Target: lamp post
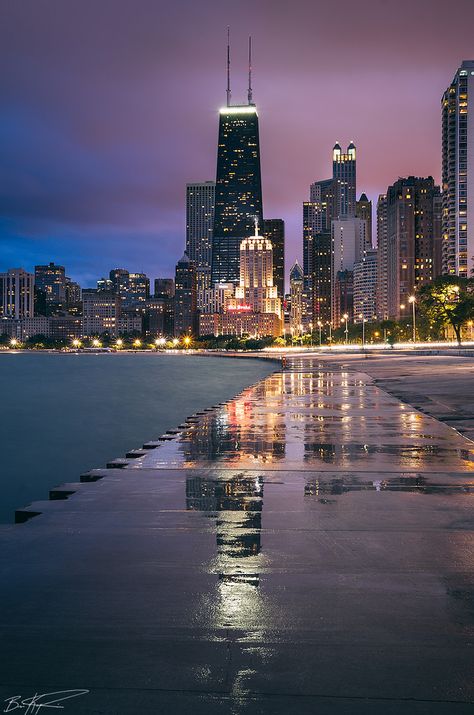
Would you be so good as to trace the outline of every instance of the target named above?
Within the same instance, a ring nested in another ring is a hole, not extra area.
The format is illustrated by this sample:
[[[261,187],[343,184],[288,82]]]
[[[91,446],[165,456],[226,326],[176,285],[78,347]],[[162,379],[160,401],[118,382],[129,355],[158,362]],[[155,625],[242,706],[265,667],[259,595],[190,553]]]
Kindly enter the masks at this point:
[[[415,309],[416,301],[415,296],[410,296],[408,300],[412,305],[413,325],[413,342],[415,345],[416,341],[416,307]]]
[[[322,322],[319,320],[317,324],[318,324],[319,330],[319,345],[321,348],[322,344]]]
[[[310,335],[310,345],[312,348],[313,344],[313,323],[311,322],[309,323]]]
[[[347,346],[348,342],[348,317],[349,317],[347,313],[346,312],[343,316],[343,320],[345,321],[345,343]]]
[[[329,329],[329,342],[332,346],[332,322],[330,321],[328,321]]]
[[[303,324],[300,324],[299,327],[300,337],[300,341],[301,347],[303,344]]]
[[[362,347],[363,351],[365,347],[365,324],[366,320],[363,315],[364,314],[360,313],[359,316],[362,322]]]

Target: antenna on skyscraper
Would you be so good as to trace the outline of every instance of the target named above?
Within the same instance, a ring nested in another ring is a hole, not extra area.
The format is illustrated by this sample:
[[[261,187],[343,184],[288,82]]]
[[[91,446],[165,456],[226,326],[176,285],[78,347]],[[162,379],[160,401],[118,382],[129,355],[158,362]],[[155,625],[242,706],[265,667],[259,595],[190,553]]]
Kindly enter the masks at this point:
[[[226,92],[227,96],[227,106],[230,106],[231,99],[230,78],[230,28],[231,27],[227,26],[227,88]]]
[[[252,47],[252,39],[249,35],[248,56],[248,104],[251,105],[252,103],[252,79],[251,75],[252,71],[251,57]]]

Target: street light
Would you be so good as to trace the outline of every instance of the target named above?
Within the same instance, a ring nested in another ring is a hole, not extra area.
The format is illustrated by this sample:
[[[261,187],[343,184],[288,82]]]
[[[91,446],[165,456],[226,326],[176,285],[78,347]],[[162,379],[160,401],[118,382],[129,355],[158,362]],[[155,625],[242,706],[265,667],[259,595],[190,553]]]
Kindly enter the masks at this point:
[[[10,341],[10,346],[14,348],[18,345],[18,340],[16,338],[12,338]]]
[[[72,344],[74,348],[79,348],[81,344],[80,340],[78,339],[73,339]]]
[[[179,340],[178,338],[174,338],[172,342],[173,346],[175,347],[179,344]]]
[[[116,341],[116,348],[120,349],[123,345],[123,340],[119,338]]]
[[[313,323],[311,322],[309,323],[310,335],[310,345],[313,346]]]
[[[92,343],[93,347],[99,348],[101,345],[100,341],[96,338],[97,339],[93,339]]]
[[[318,324],[319,330],[319,342],[320,348],[322,345],[322,322],[319,320],[317,324]]]
[[[365,347],[365,327],[366,319],[364,318],[362,313],[360,313],[359,316],[362,322],[362,347],[363,351]]]
[[[133,344],[135,348],[139,348],[141,345],[141,340],[139,339],[135,339],[133,343]]]
[[[329,327],[329,343],[332,344],[332,323],[331,321],[327,321],[327,323]]]
[[[186,349],[188,349],[191,342],[191,338],[190,336],[186,336],[185,338],[184,336],[184,342]]]
[[[347,346],[348,342],[348,317],[349,317],[347,313],[345,313],[342,320],[345,321],[345,343]]]
[[[410,296],[408,300],[412,305],[413,315],[413,342],[415,345],[416,341],[416,307],[415,309],[416,301],[415,296]]]

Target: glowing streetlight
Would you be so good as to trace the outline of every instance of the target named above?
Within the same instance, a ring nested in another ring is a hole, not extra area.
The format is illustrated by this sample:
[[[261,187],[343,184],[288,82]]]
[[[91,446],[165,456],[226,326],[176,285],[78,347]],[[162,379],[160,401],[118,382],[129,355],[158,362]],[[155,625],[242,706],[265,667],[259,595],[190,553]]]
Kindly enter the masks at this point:
[[[345,343],[347,346],[348,342],[348,317],[349,317],[347,313],[345,313],[340,321],[343,322],[345,321]]]
[[[119,338],[119,339],[116,340],[116,348],[121,349],[123,345],[123,340]]]
[[[10,346],[13,348],[17,347],[19,343],[19,342],[16,338],[12,338],[10,341]]]
[[[97,339],[93,339],[92,343],[93,347],[97,348],[101,346],[101,344],[99,340]]]
[[[81,346],[81,341],[78,339],[73,339],[72,343],[73,347],[77,349],[78,348]]]
[[[173,346],[175,347],[179,344],[179,340],[178,338],[174,338],[172,342]]]
[[[133,344],[135,348],[139,348],[141,345],[141,340],[139,339],[135,339],[133,343]]]
[[[415,345],[416,341],[416,310],[415,305],[416,307],[416,301],[415,296],[411,295],[408,299],[409,303],[413,304],[412,305],[413,325],[413,342]]]
[[[186,349],[188,349],[191,342],[191,337],[189,336],[185,336],[184,338],[184,342]]]

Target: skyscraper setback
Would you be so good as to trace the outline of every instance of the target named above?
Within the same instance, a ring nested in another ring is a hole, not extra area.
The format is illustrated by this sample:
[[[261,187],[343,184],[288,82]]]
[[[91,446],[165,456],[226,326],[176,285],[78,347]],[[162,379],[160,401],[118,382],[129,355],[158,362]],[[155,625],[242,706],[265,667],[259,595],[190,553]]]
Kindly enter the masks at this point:
[[[444,93],[442,99],[442,180],[443,202],[443,273],[471,277],[474,266],[474,111],[472,107],[474,100],[474,60],[467,60],[462,63],[450,85]]]
[[[263,216],[260,159],[258,114],[256,107],[252,102],[251,76],[249,71],[248,105],[231,105],[230,76],[228,71],[227,106],[219,110],[219,129],[216,180],[211,280],[212,284],[224,282],[239,283],[239,253],[241,241],[252,234],[255,220],[263,227]]]

